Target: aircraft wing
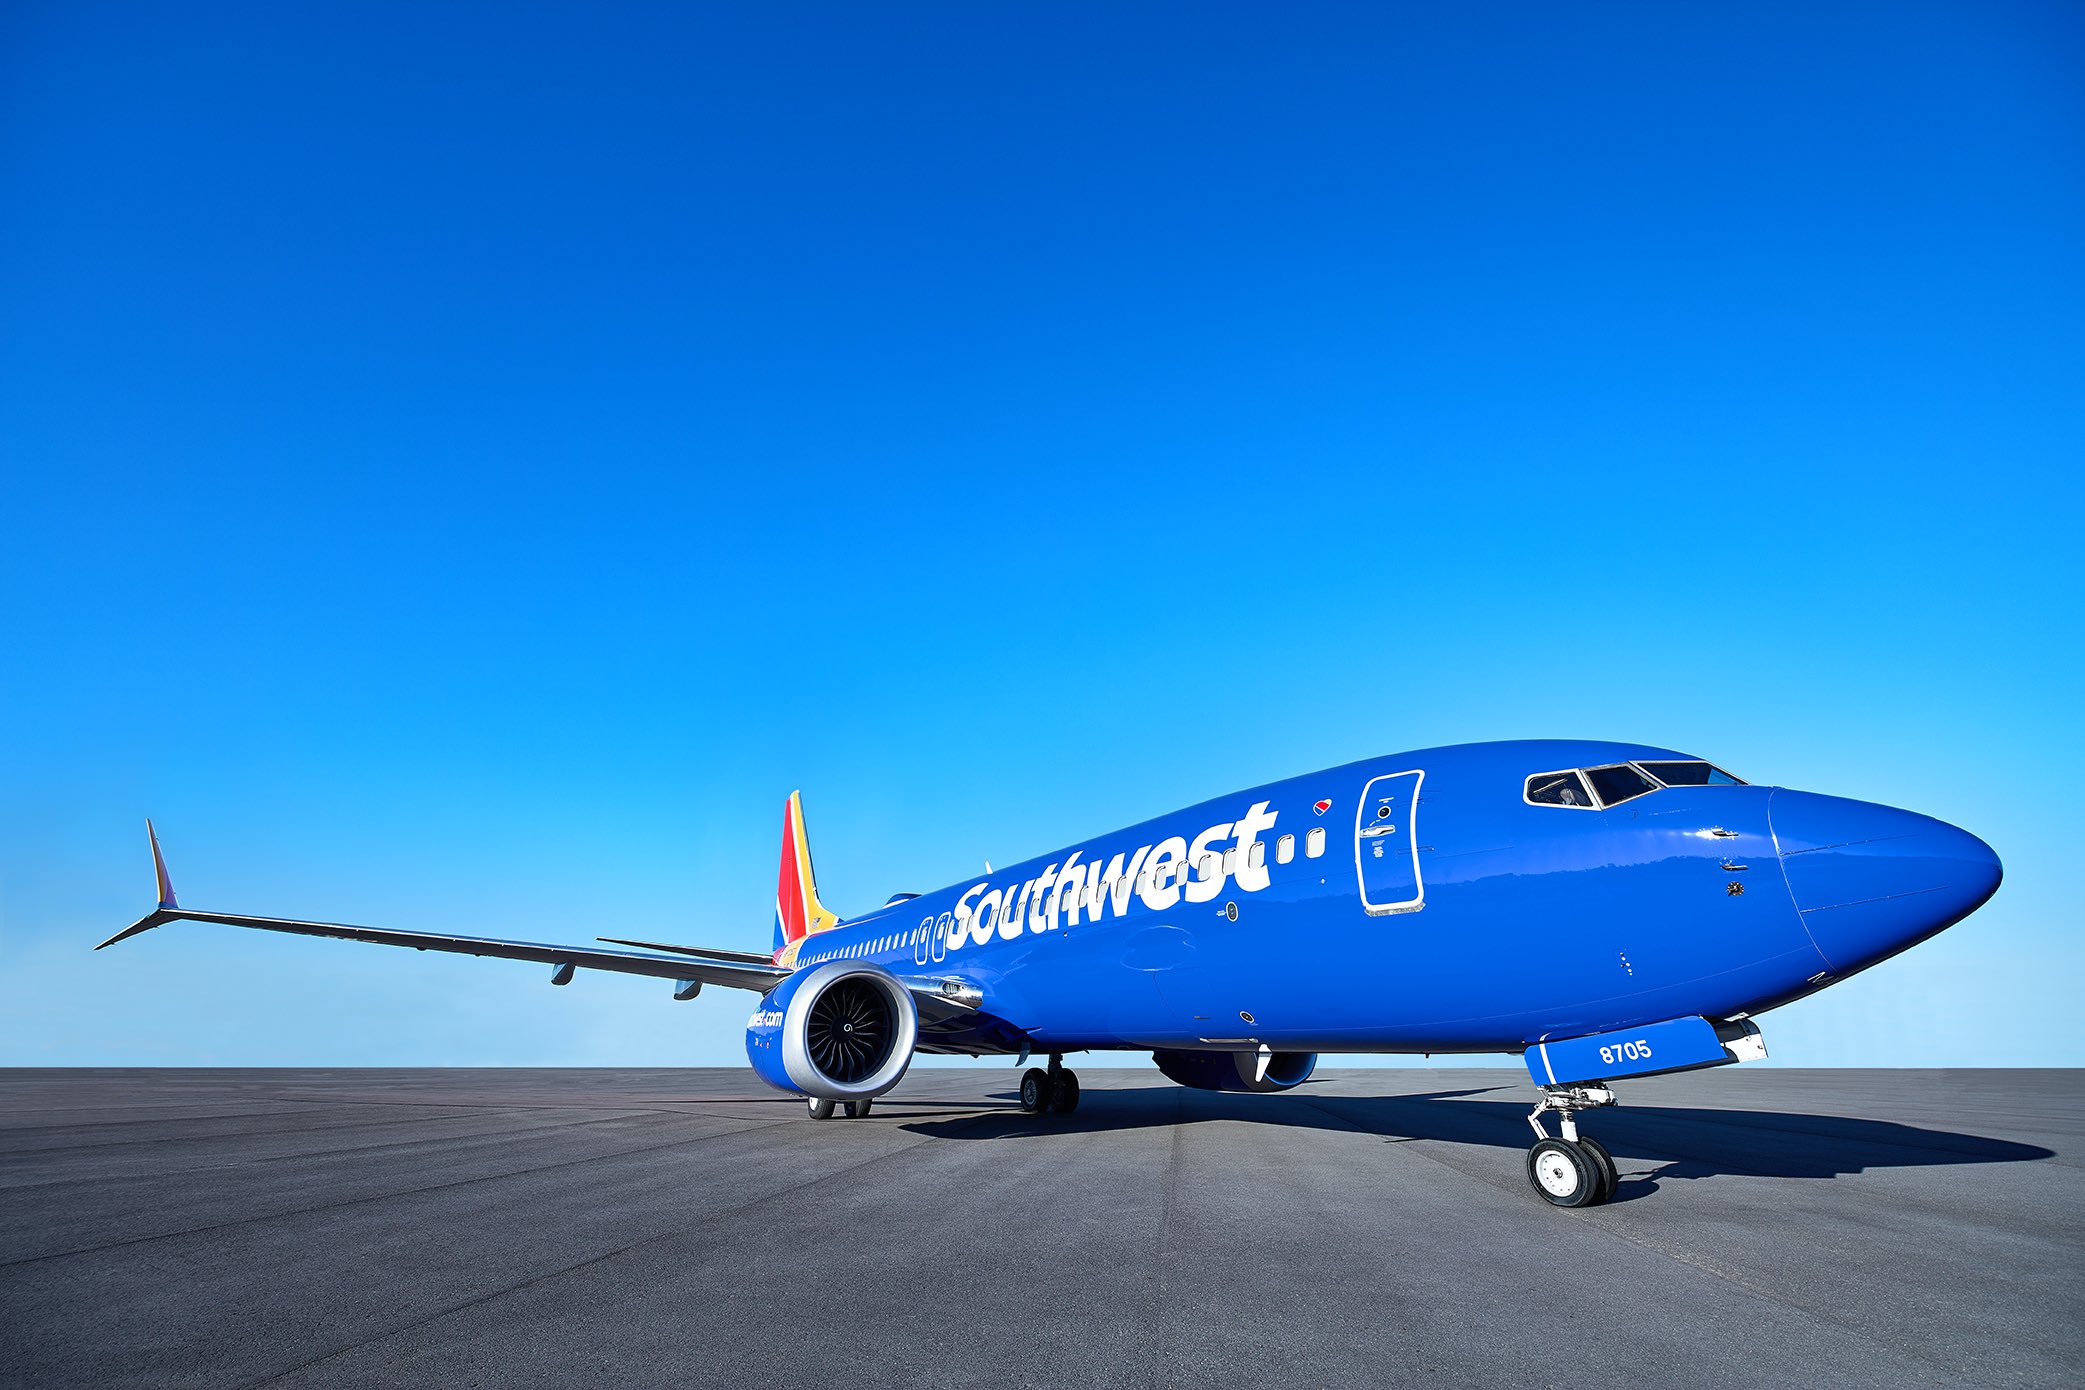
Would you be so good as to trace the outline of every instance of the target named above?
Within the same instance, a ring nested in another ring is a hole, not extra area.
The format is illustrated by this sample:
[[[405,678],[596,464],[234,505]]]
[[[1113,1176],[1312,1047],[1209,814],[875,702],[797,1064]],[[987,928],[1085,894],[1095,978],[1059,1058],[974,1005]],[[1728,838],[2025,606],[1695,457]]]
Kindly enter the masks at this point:
[[[415,931],[184,909],[178,904],[155,834],[148,822],[159,901],[153,912],[95,948],[102,949],[172,921],[184,920],[232,925],[256,929],[547,964],[562,974],[569,968],[584,968],[744,989],[763,995],[794,972],[752,952],[659,945],[654,949],[679,953],[673,956]],[[954,979],[910,976],[900,978],[913,995],[925,1022],[949,1021],[975,1012],[982,999],[976,986]]]
[[[101,949],[171,921],[184,920],[225,924],[265,930],[540,963],[557,967],[569,966],[747,989],[764,994],[792,972],[787,968],[771,964],[669,957],[630,952],[330,923],[189,910],[167,904],[96,948]]]

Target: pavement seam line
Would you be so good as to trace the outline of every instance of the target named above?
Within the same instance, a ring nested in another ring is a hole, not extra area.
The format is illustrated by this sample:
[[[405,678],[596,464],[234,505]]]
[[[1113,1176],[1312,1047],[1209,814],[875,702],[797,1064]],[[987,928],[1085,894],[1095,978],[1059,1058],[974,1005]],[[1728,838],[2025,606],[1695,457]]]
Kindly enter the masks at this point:
[[[1160,1219],[1154,1249],[1154,1280],[1149,1302],[1148,1320],[1153,1330],[1151,1340],[1156,1348],[1150,1383],[1154,1390],[1162,1390],[1175,1383],[1169,1372],[1172,1356],[1169,1344],[1162,1334],[1166,1327],[1165,1310],[1172,1286],[1168,1276],[1168,1250],[1177,1221],[1186,1130],[1186,1092],[1176,1088],[1165,1169],[1163,1174]]]

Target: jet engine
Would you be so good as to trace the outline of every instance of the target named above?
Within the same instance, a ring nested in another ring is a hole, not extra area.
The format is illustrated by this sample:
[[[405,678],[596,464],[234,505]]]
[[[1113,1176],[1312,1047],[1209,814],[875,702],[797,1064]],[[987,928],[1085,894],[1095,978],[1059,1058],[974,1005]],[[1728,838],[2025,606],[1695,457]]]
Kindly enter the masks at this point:
[[[764,996],[748,1021],[746,1045],[753,1071],[767,1084],[783,1091],[837,1101],[864,1101],[888,1091],[902,1078],[913,1056],[918,1032],[918,1014],[909,989],[896,976],[876,965],[857,961],[829,961],[793,974]]]
[[[1316,1053],[1276,1052],[1263,1046],[1256,1051],[1211,1051],[1155,1050],[1152,1057],[1163,1074],[1177,1083],[1195,1089],[1236,1092],[1279,1092],[1298,1086],[1311,1077],[1318,1059]]]

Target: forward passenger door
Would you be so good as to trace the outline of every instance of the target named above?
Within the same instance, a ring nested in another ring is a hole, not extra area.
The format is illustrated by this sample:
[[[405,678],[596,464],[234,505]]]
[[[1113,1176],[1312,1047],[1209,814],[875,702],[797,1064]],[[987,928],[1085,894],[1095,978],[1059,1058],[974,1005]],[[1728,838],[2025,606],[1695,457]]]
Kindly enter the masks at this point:
[[[1423,770],[1413,770],[1374,778],[1364,786],[1357,810],[1355,852],[1360,900],[1369,915],[1385,915],[1419,910],[1423,905],[1423,885],[1420,872],[1416,823]]]

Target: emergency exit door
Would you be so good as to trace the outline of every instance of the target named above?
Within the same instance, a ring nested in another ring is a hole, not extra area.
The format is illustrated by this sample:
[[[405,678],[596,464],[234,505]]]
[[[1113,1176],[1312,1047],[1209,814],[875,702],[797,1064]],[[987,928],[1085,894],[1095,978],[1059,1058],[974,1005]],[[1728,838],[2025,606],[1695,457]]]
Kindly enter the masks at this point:
[[[1423,769],[1374,778],[1364,787],[1357,813],[1355,845],[1360,898],[1365,910],[1372,916],[1414,911],[1423,906],[1423,888],[1419,871],[1416,817]]]

